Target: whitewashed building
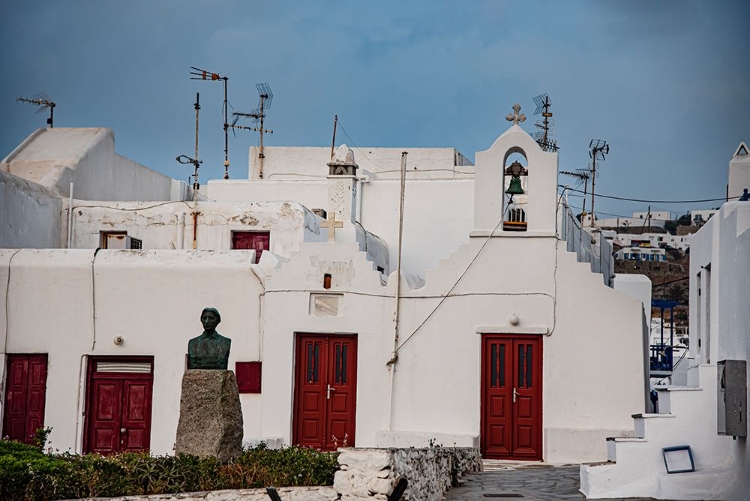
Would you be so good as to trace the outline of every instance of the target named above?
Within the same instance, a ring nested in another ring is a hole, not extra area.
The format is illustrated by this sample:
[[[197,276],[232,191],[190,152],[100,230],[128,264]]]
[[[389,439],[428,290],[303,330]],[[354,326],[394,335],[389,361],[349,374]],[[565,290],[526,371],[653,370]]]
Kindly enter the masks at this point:
[[[3,348],[3,432],[24,437],[40,425],[52,426],[52,446],[64,450],[105,452],[146,449],[161,454],[173,452],[187,340],[200,334],[199,314],[204,306],[218,307],[223,319],[217,330],[233,340],[229,366],[238,374],[246,439],[331,449],[340,446],[424,446],[430,443],[480,447],[486,457],[566,462],[605,459],[605,437],[633,434],[629,415],[645,410],[647,386],[647,329],[641,301],[612,290],[611,246],[580,231],[579,223],[557,194],[557,154],[545,152],[515,123],[471,163],[453,149],[358,149],[340,148],[332,159],[328,148],[266,148],[262,177],[252,148],[249,180],[209,181],[204,199],[193,203],[186,187],[154,173],[164,192],[138,192],[144,183],[135,183],[127,199],[113,197],[112,169],[124,168],[106,159],[91,162],[105,195],[79,188],[87,174],[80,163],[67,166],[75,182],[71,198],[68,179],[50,181],[45,172],[59,164],[56,135],[85,135],[73,156],[84,157],[112,133],[100,130],[52,129],[36,133],[3,161],[1,205],[13,215],[0,224],[0,303],[6,322],[0,322],[0,344]],[[400,213],[400,162],[406,160],[404,211]],[[506,192],[513,176],[524,190],[510,202]],[[24,172],[17,163],[27,158],[49,160]]]
[[[747,447],[747,407],[749,380],[745,367],[750,356],[750,310],[748,306],[747,291],[750,277],[750,202],[729,201],[691,238],[690,279],[689,363],[686,385],[656,386],[659,396],[659,414],[635,414],[635,438],[608,438],[609,462],[581,466],[581,489],[588,498],[651,497],[658,499],[725,500],[747,499],[750,492],[750,451]],[[730,193],[742,193],[744,186],[735,182],[750,184],[750,165],[741,145],[730,162]],[[747,172],[733,171],[740,163]],[[667,463],[672,471],[689,470],[678,473],[669,473]]]

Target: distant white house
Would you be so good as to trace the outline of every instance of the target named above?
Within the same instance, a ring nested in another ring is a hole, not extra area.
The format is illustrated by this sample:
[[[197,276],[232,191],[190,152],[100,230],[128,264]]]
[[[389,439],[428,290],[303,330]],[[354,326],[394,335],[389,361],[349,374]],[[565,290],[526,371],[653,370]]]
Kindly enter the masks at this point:
[[[603,228],[614,228],[623,226],[636,227],[642,227],[646,226],[655,227],[664,227],[667,221],[672,219],[670,211],[655,211],[650,213],[646,212],[634,212],[632,217],[623,217],[596,219],[596,226]]]
[[[746,368],[750,355],[750,339],[747,334],[750,321],[747,292],[750,281],[750,202],[729,201],[692,237],[690,258],[689,361],[685,385],[657,386],[659,414],[635,414],[635,438],[608,438],[609,462],[581,466],[581,490],[589,498],[653,497],[658,499],[703,500],[746,500],[750,491],[750,452],[748,448],[747,405],[750,382]],[[741,164],[750,171],[746,158],[737,159],[743,148],[739,148],[730,162],[730,193],[742,192],[742,183],[749,182],[750,178],[738,176],[732,169]],[[673,470],[691,470],[691,460],[695,470],[672,475],[667,471],[665,455],[670,456]],[[681,465],[672,463],[677,454]]]
[[[3,434],[24,440],[40,425],[52,426],[52,447],[80,452],[147,450],[160,454],[173,453],[187,340],[201,333],[199,318],[202,307],[217,307],[223,318],[217,330],[233,340],[228,367],[237,373],[246,440],[264,440],[273,445],[298,444],[329,450],[343,444],[361,447],[452,445],[480,447],[485,457],[566,462],[606,459],[605,437],[632,435],[631,414],[644,411],[647,397],[647,329],[642,301],[614,291],[610,242],[585,232],[557,192],[558,153],[544,152],[520,126],[513,125],[476,157],[476,167],[453,149],[338,149],[332,158],[329,148],[266,148],[262,176],[252,148],[249,180],[211,181],[196,203],[182,184],[120,160],[109,145],[111,130],[49,129],[35,134],[2,162],[0,243],[0,305],[7,321],[0,323]],[[401,160],[406,160],[404,212],[399,212]],[[97,162],[67,161],[96,154]]]
[[[614,255],[617,260],[622,260],[648,261],[653,262],[667,262],[667,257],[665,249],[660,248],[627,247],[617,251]]]
[[[708,209],[704,210],[690,210],[690,217],[692,224],[697,225],[701,225],[708,221],[719,209]]]

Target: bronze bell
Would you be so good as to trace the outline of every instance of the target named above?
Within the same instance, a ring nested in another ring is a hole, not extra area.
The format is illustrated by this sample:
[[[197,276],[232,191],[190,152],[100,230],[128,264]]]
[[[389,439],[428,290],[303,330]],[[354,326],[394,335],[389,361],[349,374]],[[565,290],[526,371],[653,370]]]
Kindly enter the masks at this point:
[[[525,193],[522,187],[520,177],[523,174],[525,174],[525,168],[518,161],[514,161],[506,170],[506,174],[511,174],[512,177],[508,188],[505,192],[506,194],[515,195],[520,195]]]
[[[522,187],[520,177],[515,177],[515,176],[511,178],[510,183],[508,189],[504,192],[507,194],[516,195],[520,195],[525,193]]]

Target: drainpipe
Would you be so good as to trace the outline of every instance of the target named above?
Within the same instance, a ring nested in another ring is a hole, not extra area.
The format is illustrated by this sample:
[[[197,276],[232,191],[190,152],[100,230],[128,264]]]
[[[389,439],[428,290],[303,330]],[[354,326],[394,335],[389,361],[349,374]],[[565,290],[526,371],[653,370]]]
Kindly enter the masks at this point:
[[[73,230],[72,226],[73,222],[73,199],[74,183],[70,181],[69,194],[69,205],[68,224],[67,247],[69,250],[72,245],[72,238]]]
[[[399,336],[399,325],[401,281],[402,244],[403,230],[404,208],[406,173],[406,160],[408,152],[402,152],[401,161],[400,205],[399,208],[399,227],[398,234],[396,290],[394,312],[394,340],[392,357],[386,364],[390,369],[387,430],[391,431],[392,423],[393,392],[394,386],[395,365],[398,360]]]

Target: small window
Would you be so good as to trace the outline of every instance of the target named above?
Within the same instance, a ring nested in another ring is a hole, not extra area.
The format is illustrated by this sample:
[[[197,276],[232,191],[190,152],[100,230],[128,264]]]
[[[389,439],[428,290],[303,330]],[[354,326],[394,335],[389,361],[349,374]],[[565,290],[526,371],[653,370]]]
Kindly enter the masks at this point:
[[[100,231],[100,242],[99,247],[102,249],[142,249],[142,240],[127,235],[127,231]]]
[[[266,231],[232,231],[232,249],[256,250],[255,261],[256,265],[259,262],[263,251],[270,249],[270,232]]]

